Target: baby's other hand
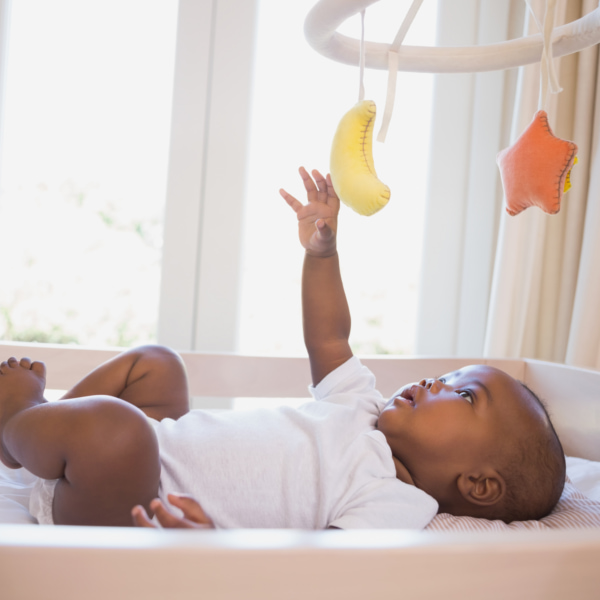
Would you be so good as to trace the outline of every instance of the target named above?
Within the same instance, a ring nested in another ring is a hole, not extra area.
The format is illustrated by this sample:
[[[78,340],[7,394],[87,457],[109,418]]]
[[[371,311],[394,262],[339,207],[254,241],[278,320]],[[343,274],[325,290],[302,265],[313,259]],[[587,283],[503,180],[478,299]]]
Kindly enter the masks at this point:
[[[204,511],[198,502],[190,496],[178,494],[168,494],[169,502],[174,506],[183,512],[183,518],[179,518],[166,508],[162,502],[158,499],[153,500],[150,505],[156,516],[160,524],[164,528],[192,528],[205,529],[214,528],[214,524]],[[157,528],[158,526],[150,520],[145,510],[142,506],[138,505],[132,509],[132,514],[134,525],[140,527]]]
[[[316,256],[324,257],[333,255],[336,251],[337,218],[340,206],[340,201],[334,189],[329,175],[325,178],[318,170],[312,170],[312,178],[302,166],[299,171],[306,190],[308,203],[304,205],[298,200],[283,189],[280,190],[280,194],[297,214],[300,240],[307,253]]]

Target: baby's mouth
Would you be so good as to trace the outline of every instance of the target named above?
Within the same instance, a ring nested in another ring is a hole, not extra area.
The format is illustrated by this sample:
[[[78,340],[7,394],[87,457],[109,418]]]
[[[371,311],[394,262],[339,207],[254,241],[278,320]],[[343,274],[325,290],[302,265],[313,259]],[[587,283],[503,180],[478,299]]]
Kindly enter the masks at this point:
[[[400,394],[394,398],[394,403],[399,402],[410,405],[411,407],[415,406],[414,396],[412,392],[412,388],[408,388],[400,391]]]

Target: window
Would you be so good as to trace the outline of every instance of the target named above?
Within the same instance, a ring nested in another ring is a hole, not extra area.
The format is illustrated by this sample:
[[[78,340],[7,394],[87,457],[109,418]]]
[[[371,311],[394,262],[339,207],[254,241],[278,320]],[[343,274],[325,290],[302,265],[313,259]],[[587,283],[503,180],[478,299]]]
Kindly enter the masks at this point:
[[[107,0],[102,2],[73,0],[12,0],[9,56],[3,105],[4,133],[0,206],[0,252],[9,259],[0,291],[0,336],[9,339],[125,346],[156,340],[180,350],[219,350],[277,354],[303,353],[299,291],[302,251],[297,243],[295,217],[277,193],[281,186],[302,197],[297,166],[327,170],[331,138],[342,114],[357,101],[359,69],[328,60],[311,49],[303,38],[303,19],[316,1],[247,0]],[[361,217],[344,207],[340,225],[340,249],[343,273],[353,316],[353,341],[356,352],[410,352],[413,347],[433,77],[427,74],[399,74],[395,111],[385,145],[375,143],[375,162],[380,178],[392,188],[391,204],[372,218]],[[382,0],[367,10],[366,38],[391,41],[411,1]],[[425,1],[405,43],[429,45],[435,38],[436,2]],[[383,113],[388,74],[367,69],[365,76],[366,93]],[[357,15],[342,26],[342,31],[358,38],[361,19]]]
[[[295,216],[277,193],[282,186],[302,200],[305,196],[297,172],[299,165],[327,172],[331,140],[340,118],[358,99],[359,69],[329,60],[309,47],[303,36],[304,18],[316,0],[305,0],[289,3],[276,0],[260,0],[253,95],[243,251],[242,294],[240,313],[239,349],[243,352],[262,354],[303,354],[300,311],[300,281],[303,253],[297,240]],[[340,217],[339,248],[343,275],[353,320],[351,343],[357,353],[411,353],[413,346],[422,237],[433,75],[414,73],[399,73],[395,108],[386,143],[374,142],[374,157],[378,175],[392,190],[391,202],[377,214],[365,219],[343,205]],[[372,41],[392,42],[411,1],[381,1],[366,10],[365,38]],[[434,45],[437,2],[425,2],[404,43],[411,45]],[[375,100],[378,110],[377,131],[385,105],[387,72],[365,70],[365,97]],[[360,38],[360,15],[342,24],[341,33]]]
[[[5,263],[0,290],[0,336],[6,340],[126,346],[156,340],[163,221],[170,128],[170,116],[177,10],[177,0],[107,0],[100,2],[73,0],[12,0],[3,110],[3,138],[0,209],[0,251]]]

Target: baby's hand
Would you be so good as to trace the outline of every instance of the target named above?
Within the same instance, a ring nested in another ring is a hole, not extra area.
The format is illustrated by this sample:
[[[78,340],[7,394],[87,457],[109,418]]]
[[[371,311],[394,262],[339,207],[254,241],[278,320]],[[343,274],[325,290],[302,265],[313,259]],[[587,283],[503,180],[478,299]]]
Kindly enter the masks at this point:
[[[336,253],[336,244],[337,218],[339,212],[340,204],[339,198],[335,192],[329,174],[326,179],[318,170],[312,170],[313,179],[302,166],[299,170],[307,193],[308,204],[304,205],[298,200],[281,188],[280,193],[292,209],[296,212],[299,224],[299,235],[301,243],[307,253],[315,256],[326,257]]]
[[[183,511],[184,517],[180,518],[176,516],[166,508],[160,500],[156,499],[151,502],[151,508],[155,513],[160,525],[164,528],[192,528],[205,529],[214,528],[214,524],[204,511],[198,502],[189,496],[177,494],[168,494],[169,503]],[[138,505],[132,509],[132,514],[134,525],[139,527],[158,528],[149,518],[145,510],[142,506]]]

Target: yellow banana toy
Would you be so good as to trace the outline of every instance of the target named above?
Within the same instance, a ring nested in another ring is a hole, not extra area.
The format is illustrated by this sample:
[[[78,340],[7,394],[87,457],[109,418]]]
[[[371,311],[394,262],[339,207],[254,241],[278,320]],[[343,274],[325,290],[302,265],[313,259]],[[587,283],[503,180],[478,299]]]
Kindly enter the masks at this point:
[[[390,198],[390,189],[377,178],[372,153],[372,141],[376,112],[375,102],[369,100],[360,101],[342,117],[333,139],[330,160],[330,172],[333,186],[339,198],[347,205],[361,215],[370,216],[385,206]]]

